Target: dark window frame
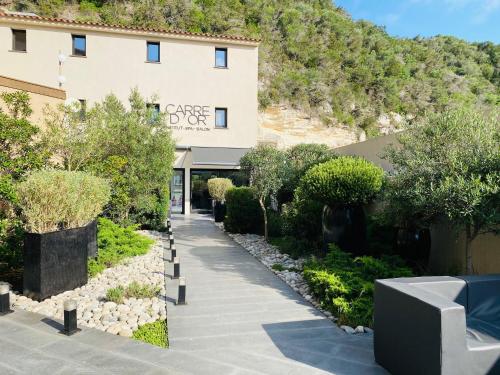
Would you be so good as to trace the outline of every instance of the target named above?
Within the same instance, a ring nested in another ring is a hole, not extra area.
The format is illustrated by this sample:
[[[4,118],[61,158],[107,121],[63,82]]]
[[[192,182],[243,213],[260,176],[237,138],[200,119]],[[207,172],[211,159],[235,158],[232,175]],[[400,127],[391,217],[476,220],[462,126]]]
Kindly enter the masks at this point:
[[[80,120],[83,121],[86,119],[87,106],[87,102],[86,99],[78,99],[78,100],[80,104],[80,110],[79,112]]]
[[[158,41],[146,41],[146,62],[151,63],[160,63],[161,61],[161,49],[160,42]],[[150,45],[154,45],[158,46],[158,60],[150,60],[149,57],[149,47]]]
[[[228,127],[228,108],[226,107],[216,107],[215,110],[215,128],[218,129],[227,129]],[[224,116],[225,122],[225,126],[223,126],[217,125],[217,112],[220,111],[224,111],[225,115]]]
[[[215,50],[215,56],[214,54],[215,60],[215,67],[218,68],[228,68],[228,48],[224,47],[216,47]],[[217,52],[220,52],[218,51],[223,51],[224,53],[225,61],[223,66],[217,64]]]
[[[87,56],[86,51],[87,53],[86,36],[87,35],[76,34],[72,34],[72,56],[82,57],[86,57]],[[85,49],[83,50],[83,54],[79,53],[77,53],[77,50],[75,46],[75,39],[77,39],[78,38],[82,38],[84,41],[84,45]]]
[[[27,52],[27,31],[24,29],[13,29],[12,27],[11,31],[12,35],[12,51],[21,52]],[[18,49],[17,46],[17,35],[19,35],[20,34],[24,34],[24,49]]]
[[[152,108],[154,109],[154,116],[156,116],[152,119],[156,119],[158,115],[159,116],[161,112],[161,108],[159,103],[146,103],[146,107],[148,110]]]

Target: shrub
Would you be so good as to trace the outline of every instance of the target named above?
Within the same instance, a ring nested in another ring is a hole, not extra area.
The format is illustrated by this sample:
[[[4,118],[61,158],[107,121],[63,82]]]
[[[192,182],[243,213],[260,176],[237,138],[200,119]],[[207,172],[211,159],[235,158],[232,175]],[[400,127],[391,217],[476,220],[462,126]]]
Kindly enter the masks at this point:
[[[146,324],[142,326],[137,330],[133,334],[133,338],[137,340],[141,341],[163,348],[168,348],[168,335],[167,322],[164,320],[160,320],[155,322]]]
[[[125,290],[123,286],[117,286],[119,287],[112,288],[107,290],[106,295],[106,300],[118,304],[122,304],[124,301],[125,294]]]
[[[276,237],[281,237],[283,233],[283,221],[281,216],[280,213],[275,211],[269,210],[268,213],[268,227],[269,235],[271,238]]]
[[[367,256],[354,258],[349,254],[342,251],[335,245],[331,245],[329,253],[322,261],[314,260],[304,265],[304,277],[311,289],[313,294],[318,298],[322,306],[336,316],[339,320],[339,324],[346,324],[352,326],[362,325],[367,326],[372,326],[374,280],[376,279],[413,276],[412,272],[401,259],[395,256],[385,256],[378,258]]]
[[[224,220],[225,229],[233,233],[262,233],[263,223],[262,213],[258,202],[254,195],[252,188],[246,187],[237,187],[230,190],[226,193],[226,217]]]
[[[347,156],[344,156],[318,165],[311,168],[304,176],[301,180],[300,187],[305,195],[309,198],[328,205],[333,206],[340,204],[360,204],[367,203],[375,197],[382,187],[384,174],[383,169],[364,159]]]
[[[282,265],[278,263],[274,263],[276,264],[273,264],[271,268],[274,270],[278,271],[280,272],[285,270],[285,267]]]
[[[322,219],[323,203],[310,199],[303,194],[302,189],[298,188],[294,194],[294,200],[290,203],[283,205],[282,209],[283,229],[283,234],[306,240],[315,248],[320,241],[322,233]]]
[[[158,296],[160,292],[161,288],[158,286],[153,286],[145,284],[140,284],[135,281],[128,285],[125,291],[125,298],[138,298],[136,299],[144,298],[152,298]]]
[[[121,285],[117,287],[113,288],[107,290],[106,297],[107,300],[118,304],[122,304],[125,298],[134,298],[138,299],[151,298],[158,296],[160,292],[161,288],[158,286],[152,286],[145,284],[139,284],[138,282],[134,281],[125,288]]]
[[[4,269],[16,269],[23,266],[23,248],[22,250],[24,235],[24,231],[22,222],[18,220],[6,219],[0,219],[0,273]]]
[[[122,227],[105,218],[100,218],[98,222],[98,256],[94,259],[90,259],[88,270],[90,277],[94,277],[105,269],[111,267],[117,264],[127,257],[142,255],[146,254],[149,250],[154,242],[152,239],[136,233],[137,226]]]
[[[306,240],[300,239],[290,236],[285,236],[283,237],[279,237],[271,238],[269,242],[273,245],[279,248],[280,252],[290,255],[292,258],[297,259],[304,256],[314,253],[316,250],[318,248]]]
[[[19,197],[19,203],[26,221],[26,229],[31,232],[42,233],[64,229],[80,227],[84,226],[99,214],[109,199],[110,191],[109,185],[104,179],[93,176],[83,172],[55,171],[46,170],[34,172],[24,181],[17,186],[17,193]]]
[[[215,200],[221,202],[225,201],[225,196],[227,191],[234,187],[232,181],[228,178],[212,178],[207,181],[208,186],[208,190],[211,197]]]
[[[175,156],[175,145],[167,122],[165,113],[153,114],[153,109],[147,107],[146,102],[139,94],[137,90],[132,90],[129,99],[129,105],[125,106],[114,95],[110,95],[87,111],[83,122],[79,113],[67,108],[59,112],[51,112],[47,118],[43,139],[50,152],[56,156],[53,160],[57,166],[69,170],[79,170],[88,171],[109,180],[112,188],[111,200],[105,211],[107,216],[122,224],[138,223],[156,229],[162,226],[166,218],[169,202],[167,189],[172,173],[172,167]]]
[[[292,147],[286,151],[287,164],[286,165],[286,172],[283,185],[278,194],[278,199],[280,203],[284,203],[292,201],[295,189],[297,188],[302,177],[312,166],[325,162],[336,157],[336,155],[330,147],[324,144],[299,144]]]

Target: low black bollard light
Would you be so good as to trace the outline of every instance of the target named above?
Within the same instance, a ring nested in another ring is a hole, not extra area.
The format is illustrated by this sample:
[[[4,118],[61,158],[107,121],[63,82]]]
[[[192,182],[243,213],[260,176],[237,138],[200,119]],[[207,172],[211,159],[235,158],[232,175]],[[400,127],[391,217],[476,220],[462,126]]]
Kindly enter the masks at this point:
[[[14,311],[10,309],[10,286],[7,284],[0,284],[0,316],[6,315],[13,312]]]
[[[171,262],[174,262],[174,258],[175,259],[177,255],[176,250],[176,246],[174,245],[176,244],[172,245],[171,252]]]
[[[172,278],[174,279],[178,279],[180,276],[180,261],[178,257],[175,257],[173,261],[174,263],[174,273]]]
[[[186,281],[184,277],[179,277],[179,284],[178,295],[178,299],[176,303],[178,305],[183,305],[187,304],[186,299]]]
[[[82,330],[77,327],[77,302],[74,300],[66,300],[64,303],[64,328],[60,333],[70,336]]]

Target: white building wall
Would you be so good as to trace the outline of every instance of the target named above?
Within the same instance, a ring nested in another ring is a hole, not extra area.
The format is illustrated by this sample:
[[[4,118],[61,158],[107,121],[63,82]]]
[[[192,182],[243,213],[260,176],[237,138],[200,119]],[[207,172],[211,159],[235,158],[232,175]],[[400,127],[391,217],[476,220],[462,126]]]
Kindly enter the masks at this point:
[[[0,19],[0,74],[47,86],[57,87],[59,71],[58,56],[60,51],[68,57],[61,67],[66,80],[62,87],[70,98],[87,100],[89,105],[104,98],[108,94],[113,93],[123,102],[127,101],[131,89],[137,87],[144,97],[159,96],[157,101],[163,111],[170,104],[185,106],[203,106],[210,115],[206,123],[192,126],[185,120],[173,127],[173,133],[178,145],[188,146],[235,147],[253,147],[257,142],[257,100],[258,48],[256,43],[244,44],[225,40],[179,39],[156,33],[144,33],[138,36],[133,33],[104,31],[63,25],[27,23],[19,20]],[[27,30],[27,53],[12,52],[12,28]],[[87,57],[72,57],[72,34],[86,34]],[[161,63],[146,63],[146,41],[160,41]],[[215,106],[228,108],[228,129],[215,129]],[[215,47],[228,47],[228,69],[215,68]],[[169,106],[170,111],[179,107]]]

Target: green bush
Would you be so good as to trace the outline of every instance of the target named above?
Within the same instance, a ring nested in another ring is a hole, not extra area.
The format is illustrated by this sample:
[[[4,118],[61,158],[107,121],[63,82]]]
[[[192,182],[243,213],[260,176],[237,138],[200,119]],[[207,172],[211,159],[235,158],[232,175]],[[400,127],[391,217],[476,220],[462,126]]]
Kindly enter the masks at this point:
[[[301,178],[306,172],[308,170],[315,165],[323,163],[336,157],[336,155],[330,147],[324,144],[300,144],[293,146],[286,151],[286,157],[287,161],[286,166],[286,171],[283,185],[278,193],[278,201],[281,203],[291,202],[293,199],[295,190],[298,186]]]
[[[106,180],[83,172],[58,171],[54,170],[45,170],[31,173],[26,180],[17,185],[17,194],[19,198],[19,205],[22,209],[28,231],[36,233],[44,233],[64,229],[82,227],[95,218],[101,213],[104,206],[109,200],[110,188]]]
[[[310,199],[303,194],[302,189],[298,188],[294,194],[294,200],[290,203],[283,205],[282,209],[283,229],[283,233],[288,236],[292,236],[301,239],[306,240],[310,243],[312,247],[317,247],[319,242],[321,241],[322,229],[322,219],[323,203]]]
[[[17,269],[23,266],[23,249],[24,231],[22,222],[14,219],[0,219],[0,272],[4,269]]]
[[[145,284],[140,284],[135,281],[131,283],[125,288],[121,285],[107,290],[106,297],[107,300],[118,304],[122,304],[125,298],[134,298],[139,299],[152,298],[158,296],[161,290],[160,286],[152,286]]]
[[[279,212],[273,211],[270,208],[268,211],[268,226],[269,236],[272,237],[281,237],[283,233],[283,222],[282,217]]]
[[[373,323],[373,301],[374,279],[414,276],[412,272],[401,259],[395,256],[384,256],[380,258],[365,256],[354,258],[349,254],[342,251],[332,244],[329,252],[323,260],[313,260],[304,265],[304,277],[309,285],[314,296],[318,298],[322,306],[339,319],[338,323],[353,326],[361,325],[371,327]]]
[[[226,192],[234,187],[233,182],[228,178],[210,178],[207,183],[210,196],[215,200],[219,202],[225,201]]]
[[[140,284],[134,281],[128,285],[125,291],[125,298],[134,298],[138,299],[149,298],[157,297],[162,289],[158,286],[153,286],[145,284]]]
[[[377,193],[381,190],[384,179],[384,173],[381,168],[364,159],[347,156],[344,156],[315,166],[308,171],[301,180],[300,187],[304,195],[309,198],[328,205],[334,206],[338,204],[360,204],[367,203],[374,198]]]
[[[137,340],[141,341],[163,348],[168,348],[168,335],[167,322],[164,320],[160,320],[155,322],[146,324],[142,326],[137,330],[133,332],[133,338]]]
[[[106,300],[117,304],[121,304],[124,302],[125,294],[125,289],[122,285],[117,287],[113,288],[107,290],[106,295]]]
[[[98,222],[98,256],[94,259],[89,259],[88,271],[90,277],[94,277],[105,269],[113,266],[117,264],[127,257],[142,255],[146,254],[149,250],[154,242],[153,240],[136,232],[137,226],[122,227],[105,218],[100,218]]]
[[[175,144],[164,112],[154,114],[153,109],[148,107],[144,98],[134,88],[131,92],[127,105],[122,104],[116,96],[110,94],[101,102],[97,103],[86,112],[84,122],[78,112],[66,107],[59,111],[50,111],[47,116],[42,138],[48,149],[55,157],[51,159],[57,168],[87,171],[108,180],[111,185],[111,199],[104,214],[123,225],[134,223],[150,228],[159,229],[166,219],[169,201],[168,187],[172,174],[172,167],[175,156]],[[146,100],[154,102],[154,97]]]
[[[270,239],[269,242],[273,245],[279,248],[280,252],[290,255],[292,258],[296,259],[315,253],[317,247],[310,242],[306,240],[297,238],[292,236],[286,236],[282,237],[275,237]]]
[[[255,233],[260,234],[263,230],[263,219],[261,210],[258,202],[254,195],[252,188],[246,187],[237,187],[230,190],[226,193],[226,217],[224,220],[224,226],[229,232],[236,233]]]

